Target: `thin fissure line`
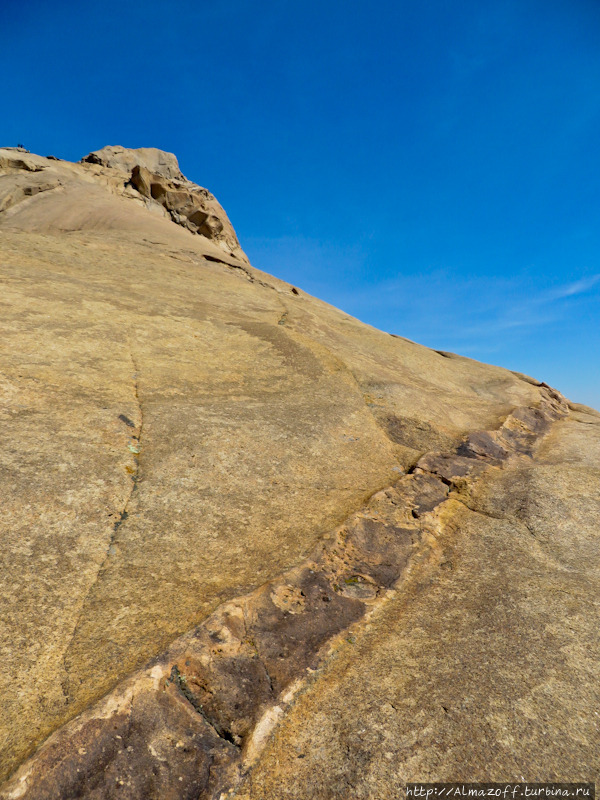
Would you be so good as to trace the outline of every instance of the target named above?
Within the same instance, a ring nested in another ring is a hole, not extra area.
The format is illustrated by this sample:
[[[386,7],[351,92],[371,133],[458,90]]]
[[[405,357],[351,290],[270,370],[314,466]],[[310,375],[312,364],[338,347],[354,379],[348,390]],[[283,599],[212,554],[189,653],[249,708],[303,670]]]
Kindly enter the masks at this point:
[[[197,713],[201,716],[205,723],[213,729],[217,736],[237,748],[239,748],[225,729],[215,721],[209,719],[201,703],[197,701],[193,694],[187,686],[187,682],[184,676],[182,676],[176,664],[174,664],[171,670],[169,681],[175,684],[180,694],[187,700]]]
[[[128,507],[137,487],[140,463],[140,453],[134,453],[136,469],[132,479],[132,485],[118,520],[114,524],[110,539],[108,543],[105,555],[97,570],[96,575],[83,599],[80,612],[62,657],[63,666],[66,676],[62,683],[63,693],[67,704],[69,703],[70,689],[69,669],[67,665],[67,658],[74,640],[78,632],[87,601],[98,582],[108,559],[118,531],[122,524],[128,517]],[[140,415],[140,426],[137,438],[138,445],[141,443],[144,418],[138,388],[138,373],[137,364],[130,346],[130,356],[134,369],[134,392]]]

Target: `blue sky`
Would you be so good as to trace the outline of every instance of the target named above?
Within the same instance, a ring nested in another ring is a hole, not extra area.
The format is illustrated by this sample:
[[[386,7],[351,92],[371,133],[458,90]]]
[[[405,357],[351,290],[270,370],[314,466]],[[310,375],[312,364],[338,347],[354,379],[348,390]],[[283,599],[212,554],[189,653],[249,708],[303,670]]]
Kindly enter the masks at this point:
[[[526,372],[561,389],[570,398],[600,408],[600,4],[595,0],[416,0],[410,2],[223,0],[219,3],[157,0],[87,3],[64,0],[19,3],[3,0],[0,12],[0,70],[4,77],[0,124],[0,143],[24,142],[30,150],[74,160],[106,144],[159,147],[177,153],[184,174],[213,191],[225,207],[253,264],[293,283],[373,325],[431,346]]]

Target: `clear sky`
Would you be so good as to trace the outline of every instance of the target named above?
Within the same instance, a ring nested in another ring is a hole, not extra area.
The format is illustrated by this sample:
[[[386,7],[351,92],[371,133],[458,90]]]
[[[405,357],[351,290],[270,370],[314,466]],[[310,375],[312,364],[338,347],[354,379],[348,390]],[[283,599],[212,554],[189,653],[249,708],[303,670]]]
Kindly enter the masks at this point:
[[[23,143],[32,151],[75,160],[104,145],[155,146],[177,153],[184,174],[214,192],[226,209],[253,264],[287,280],[375,326],[430,346],[526,372],[557,387],[572,399],[600,408],[600,9],[599,0],[320,0],[193,0],[109,0],[83,3],[78,0],[0,0],[0,145]]]

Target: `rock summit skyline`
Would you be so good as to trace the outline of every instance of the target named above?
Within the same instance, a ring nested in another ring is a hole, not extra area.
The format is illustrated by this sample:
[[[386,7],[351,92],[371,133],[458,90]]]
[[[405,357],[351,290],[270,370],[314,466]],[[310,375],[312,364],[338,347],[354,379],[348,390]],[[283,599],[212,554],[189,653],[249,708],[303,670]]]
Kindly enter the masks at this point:
[[[0,606],[3,711],[0,726],[0,798],[297,798],[385,797],[416,781],[595,781],[600,774],[598,596],[600,577],[600,412],[569,401],[542,381],[379,331],[251,265],[224,210],[210,192],[183,177],[175,156],[150,148],[105,147],[74,163],[0,147],[0,256],[2,260],[1,455],[4,488]]]

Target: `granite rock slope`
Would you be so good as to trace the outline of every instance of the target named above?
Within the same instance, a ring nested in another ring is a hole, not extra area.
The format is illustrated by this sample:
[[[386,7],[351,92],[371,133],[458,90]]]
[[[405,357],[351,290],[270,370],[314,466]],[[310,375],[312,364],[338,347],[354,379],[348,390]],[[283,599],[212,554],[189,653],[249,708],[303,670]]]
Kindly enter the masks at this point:
[[[408,779],[593,778],[598,774],[598,570],[600,414],[572,404],[536,380],[382,333],[250,266],[225,213],[210,194],[183,178],[174,156],[150,149],[104,148],[77,165],[0,148],[1,359],[3,514],[0,609],[3,714],[0,720],[0,797],[216,797],[229,792],[245,797],[380,797],[383,785],[397,789]],[[212,214],[222,226],[204,227]]]

